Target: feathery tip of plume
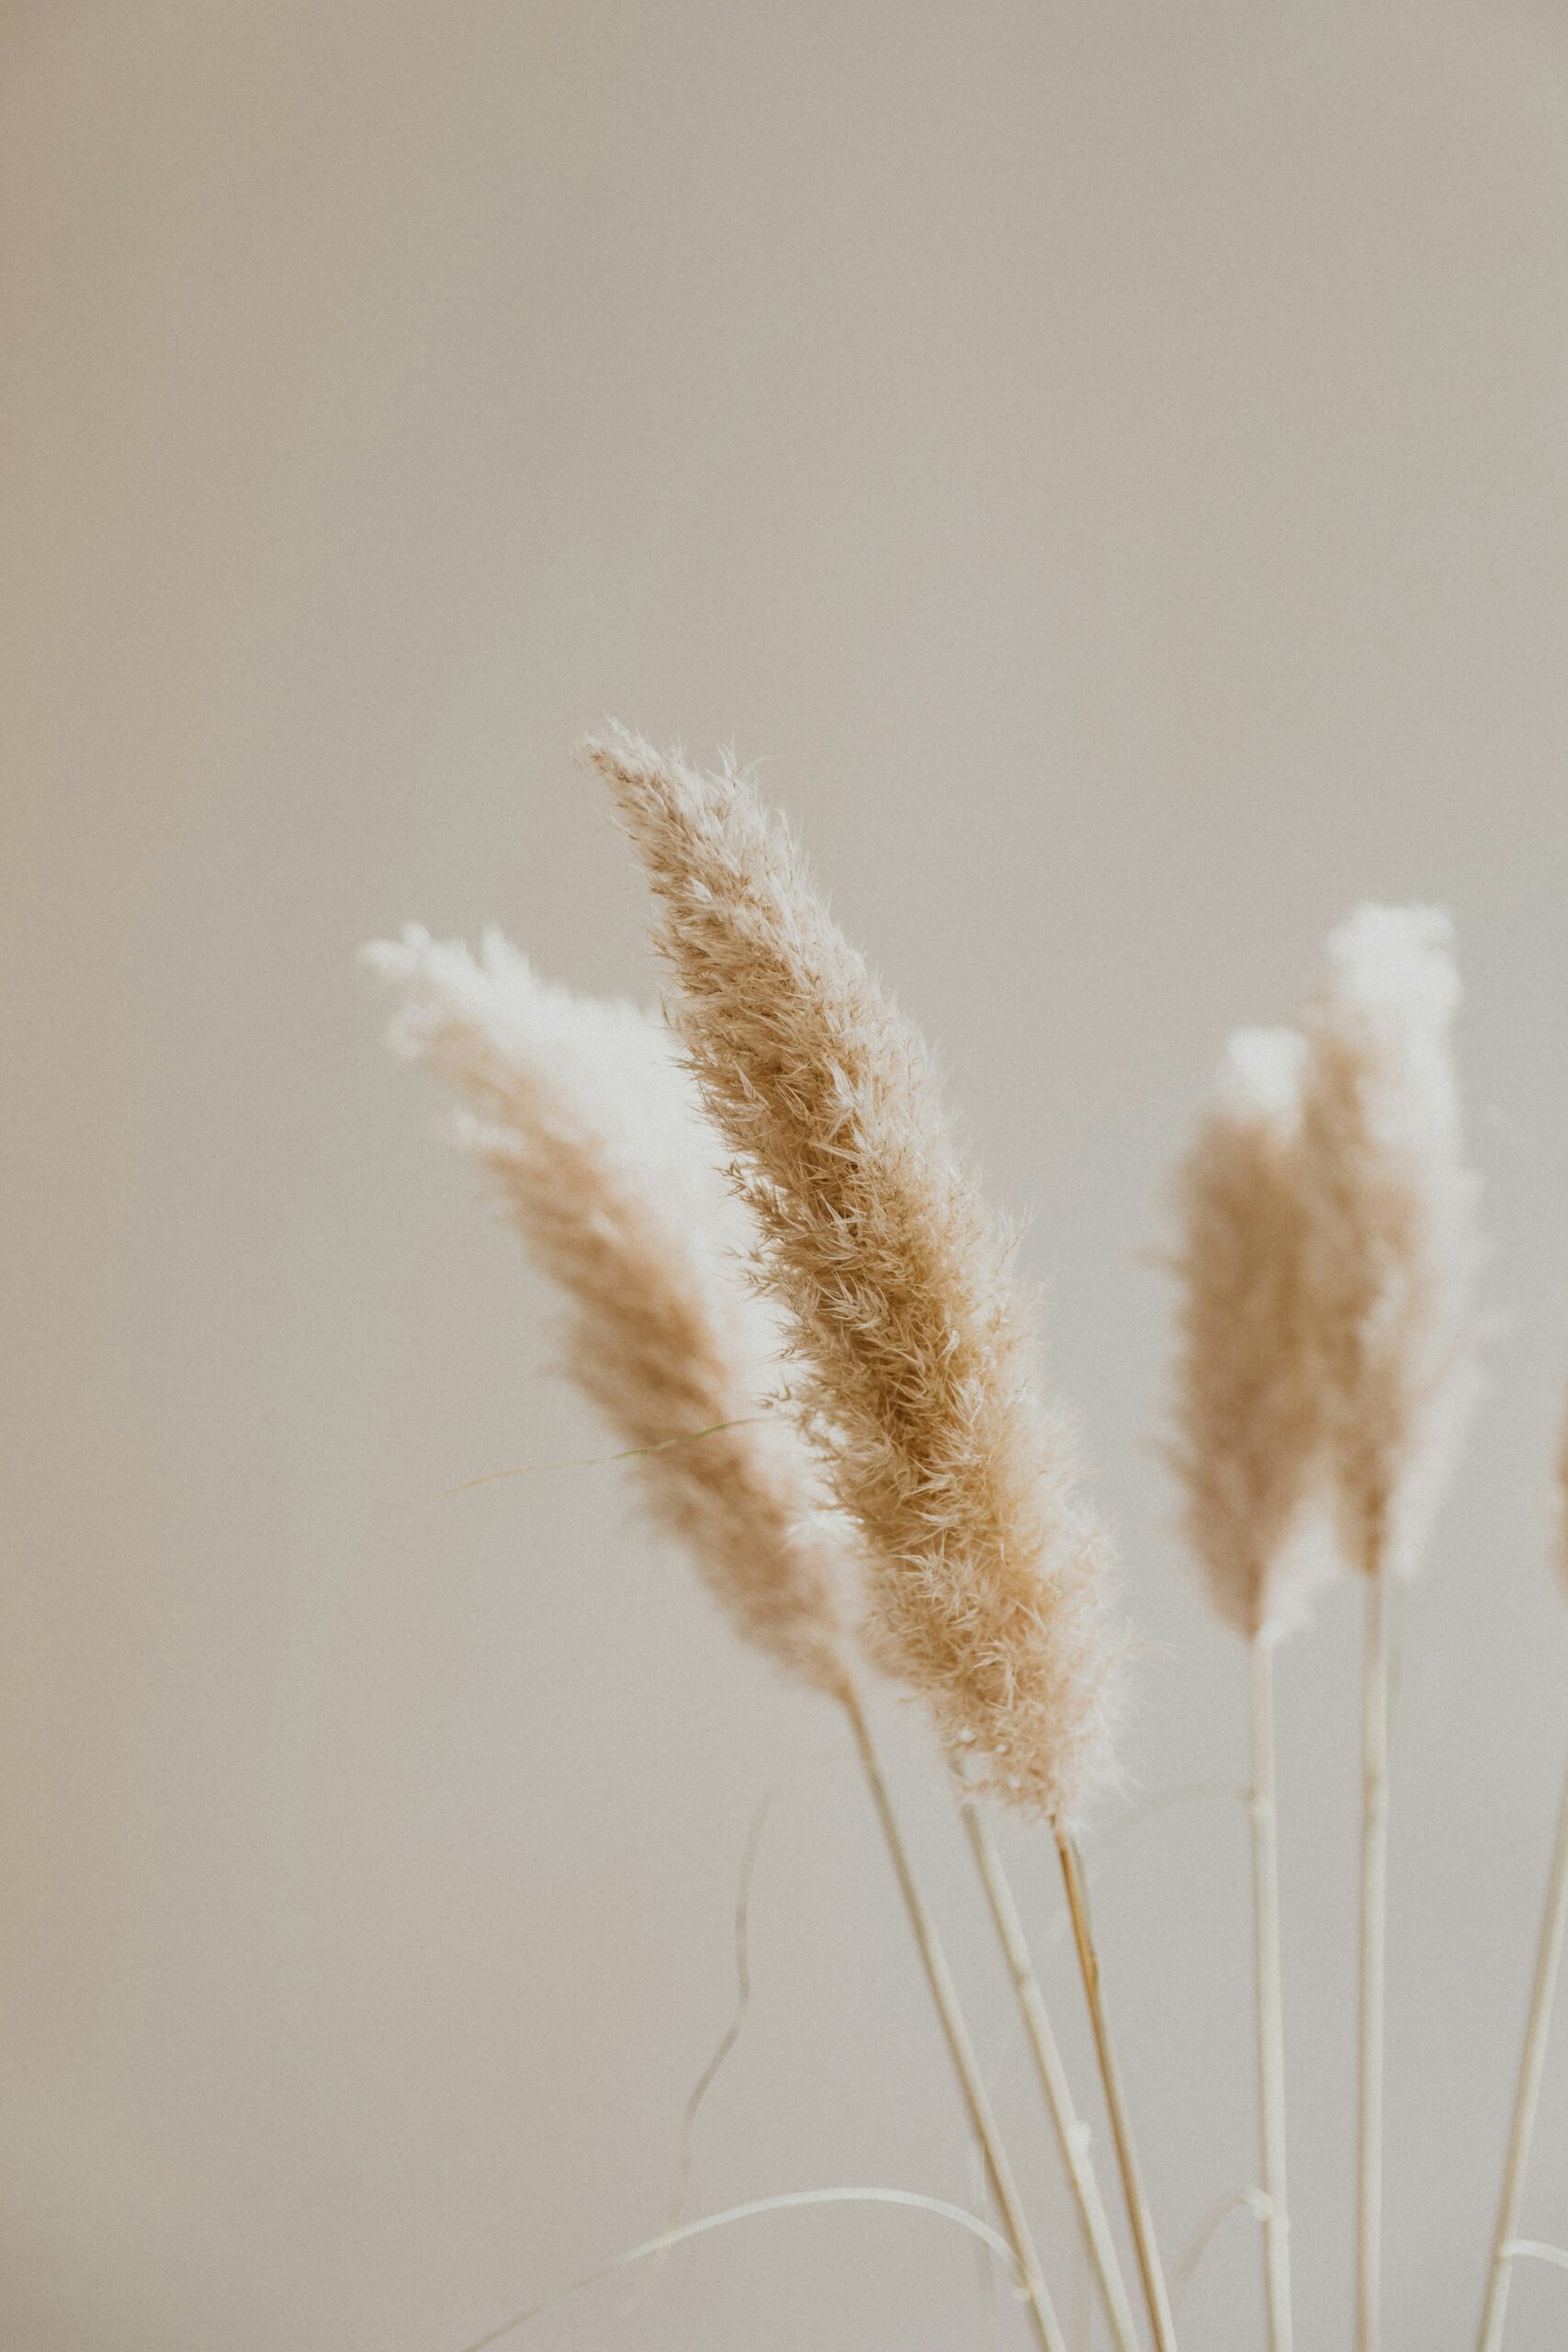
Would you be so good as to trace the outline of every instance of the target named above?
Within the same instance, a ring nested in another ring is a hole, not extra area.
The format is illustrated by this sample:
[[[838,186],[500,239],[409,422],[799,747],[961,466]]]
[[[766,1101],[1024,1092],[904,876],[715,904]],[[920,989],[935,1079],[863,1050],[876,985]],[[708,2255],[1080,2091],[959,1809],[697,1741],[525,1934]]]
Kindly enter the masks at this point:
[[[1247,1028],[1235,1032],[1225,1044],[1213,1090],[1213,1107],[1218,1116],[1237,1125],[1266,1125],[1291,1133],[1299,1125],[1302,1081],[1307,1052],[1306,1039],[1297,1031],[1281,1028]]]
[[[1454,956],[1454,927],[1447,910],[1430,906],[1390,906],[1371,902],[1360,905],[1331,933],[1326,945],[1328,978],[1325,996],[1332,1003],[1359,1006],[1365,1013],[1422,1023],[1440,1032],[1451,1018],[1460,1001],[1461,985]]]

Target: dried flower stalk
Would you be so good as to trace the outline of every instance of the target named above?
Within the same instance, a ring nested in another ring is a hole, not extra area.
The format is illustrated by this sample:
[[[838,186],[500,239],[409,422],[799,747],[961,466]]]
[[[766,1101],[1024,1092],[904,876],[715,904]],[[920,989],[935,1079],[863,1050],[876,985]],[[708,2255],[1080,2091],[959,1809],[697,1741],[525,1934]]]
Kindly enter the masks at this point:
[[[1117,2352],[1137,2352],[1136,2331],[1093,2163],[1089,2128],[1079,2120],[1058,2045],[1009,1877],[979,1803],[955,1768],[954,1783],[961,1815],[1019,2004],[1043,2091],[1059,2143],[1077,2213],[1085,2253],[1103,2303]]]
[[[366,956],[401,1000],[390,1035],[397,1051],[429,1067],[463,1104],[449,1131],[483,1162],[533,1257],[565,1294],[564,1368],[631,1448],[644,1449],[634,1465],[654,1518],[686,1544],[707,1587],[742,1636],[798,1678],[838,1697],[847,1686],[839,1591],[853,1549],[852,1533],[826,1502],[810,1453],[785,1416],[765,1410],[769,1380],[776,1374],[776,1327],[767,1306],[739,1275],[748,1236],[664,1024],[627,1004],[598,1001],[546,983],[498,933],[487,934],[479,958],[411,927],[400,942],[375,944]]]
[[[1234,1035],[1179,1182],[1183,1237],[1175,1269],[1182,1280],[1173,1457],[1185,1489],[1187,1533],[1216,1612],[1249,1641],[1253,1935],[1266,2299],[1271,2352],[1290,2352],[1292,2335],[1272,1659],[1274,1644],[1304,1616],[1311,1589],[1333,1561],[1330,1548],[1313,1539],[1312,1507],[1323,1479],[1326,1415],[1323,1370],[1308,1272],[1309,1215],[1300,1148],[1305,1040],[1294,1032],[1247,1030]]]
[[[583,759],[608,782],[662,908],[660,942],[680,985],[671,1011],[709,1110],[737,1157],[737,1177],[762,1233],[765,1270],[783,1303],[835,1494],[866,1537],[879,1653],[929,1699],[946,1743],[975,1754],[986,1786],[1065,1826],[1075,1822],[1109,1770],[1117,1644],[1104,1622],[1105,1536],[1073,1493],[1071,1451],[1063,1424],[1037,1397],[1022,1317],[1005,1276],[1008,1237],[985,1215],[961,1164],[924,1047],[831,921],[785,829],[734,771],[708,776],[620,732],[583,747]]]
[[[1302,1122],[1303,1177],[1309,1207],[1308,1266],[1325,1373],[1328,1442],[1342,1544],[1349,1563],[1367,1577],[1363,1675],[1363,1742],[1357,2199],[1356,2335],[1357,2352],[1376,2352],[1380,2338],[1386,1880],[1390,1575],[1413,1571],[1453,1462],[1476,1384],[1471,1351],[1471,1303],[1477,1256],[1473,1227],[1475,1181],[1462,1164],[1459,1102],[1448,1037],[1459,994],[1448,918],[1435,910],[1363,906],[1329,940],[1329,979],[1308,1022],[1309,1055]]]

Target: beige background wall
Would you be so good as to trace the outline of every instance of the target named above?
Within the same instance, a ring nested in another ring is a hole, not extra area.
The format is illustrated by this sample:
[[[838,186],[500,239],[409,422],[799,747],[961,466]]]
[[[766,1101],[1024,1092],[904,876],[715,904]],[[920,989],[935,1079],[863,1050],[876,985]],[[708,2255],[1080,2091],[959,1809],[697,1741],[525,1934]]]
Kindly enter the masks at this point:
[[[705,751],[732,738],[801,824],[848,922],[939,1041],[996,1190],[1033,1219],[1054,1368],[1080,1409],[1146,1635],[1134,1778],[1144,1795],[1235,1782],[1244,1766],[1235,1651],[1191,1599],[1156,1454],[1169,1302],[1146,1263],[1163,1178],[1224,1031],[1290,1013],[1324,930],[1366,893],[1438,898],[1457,914],[1470,990],[1461,1046],[1495,1238],[1495,1382],[1414,1622],[1401,1703],[1393,1892],[1390,2348],[1468,2341],[1546,1840],[1567,1725],[1568,1627],[1548,1569],[1549,1460],[1568,1369],[1563,159],[1568,35],[1556,9],[1059,0],[53,0],[4,10],[6,1543],[0,1634],[0,2339],[18,2352],[446,2352],[656,2227],[671,2201],[682,2106],[731,1999],[730,1915],[739,1851],[761,1795],[779,1789],[761,1852],[752,1921],[755,2004],[695,2148],[692,2211],[805,2185],[881,2182],[974,2193],[953,2107],[864,1809],[835,1723],[739,1654],[630,1518],[618,1473],[558,1473],[444,1501],[454,1482],[599,1443],[543,1369],[542,1300],[426,1133],[430,1105],[385,1061],[353,950],[415,915],[454,931],[498,918],[553,972],[604,990],[650,987],[638,888],[567,747],[605,710]],[[1156,2210],[1171,2250],[1251,2170],[1244,1817],[1225,1796],[1105,1824],[1099,1900]],[[642,2352],[957,2352],[984,2342],[971,2248],[938,2222],[902,2213],[808,2212],[714,2239],[674,2258],[632,2317],[599,2288],[518,2339]],[[1285,1868],[1302,2342],[1342,2344],[1348,2301],[1355,1596],[1339,1591],[1284,1666]],[[918,1728],[896,1713],[897,1770],[1054,2245],[1067,2243],[990,1951]],[[1230,2222],[1189,2303],[1188,2340],[1257,2344],[1256,2258]],[[1554,2054],[1528,2223],[1564,2234],[1568,2033]],[[1077,2062],[1082,2040],[1043,1854],[1012,1841]],[[1522,2273],[1512,2351],[1561,2344],[1568,2284]]]

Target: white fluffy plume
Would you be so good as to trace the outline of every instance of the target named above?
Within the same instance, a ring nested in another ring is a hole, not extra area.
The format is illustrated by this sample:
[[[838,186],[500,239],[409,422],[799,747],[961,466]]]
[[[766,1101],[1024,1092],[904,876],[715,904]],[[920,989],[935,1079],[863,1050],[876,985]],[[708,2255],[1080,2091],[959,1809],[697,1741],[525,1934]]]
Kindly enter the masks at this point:
[[[775,1318],[741,1271],[753,1237],[716,1159],[716,1144],[662,1021],[626,1003],[600,1001],[544,982],[497,933],[487,933],[479,957],[411,926],[400,942],[372,944],[364,955],[400,999],[389,1035],[396,1051],[428,1067],[459,1102],[450,1133],[485,1164],[533,1258],[566,1295],[565,1367],[628,1447],[645,1450],[635,1464],[652,1515],[687,1543],[705,1581],[741,1634],[813,1686],[841,1696],[845,1678],[837,1589],[853,1539],[821,1493],[811,1451],[787,1417],[766,1407],[778,1369]]]

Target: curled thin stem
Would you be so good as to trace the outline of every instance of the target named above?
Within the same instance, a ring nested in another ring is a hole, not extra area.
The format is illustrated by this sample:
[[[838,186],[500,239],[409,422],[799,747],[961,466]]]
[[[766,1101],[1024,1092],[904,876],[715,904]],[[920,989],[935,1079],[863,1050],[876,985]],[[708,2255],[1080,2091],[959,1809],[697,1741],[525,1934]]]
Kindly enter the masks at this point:
[[[788,2192],[754,2200],[693,2221],[622,2252],[540,2302],[524,2310],[462,2348],[464,2352],[487,2352],[511,2334],[625,2267],[663,2253],[675,2245],[745,2221],[779,2212],[837,2204],[878,2204],[908,2208],[942,2218],[965,2230],[1018,2277],[1015,2256],[1005,2239],[977,2217],[947,2201],[915,2192],[879,2187],[830,2188]]]
[[[1213,2208],[1197,2227],[1173,2267],[1172,2309],[1179,2314],[1198,2272],[1226,2222],[1237,2211],[1248,2211],[1261,2225],[1269,2219],[1269,2200],[1265,2192],[1254,2187],[1233,2191]]]

